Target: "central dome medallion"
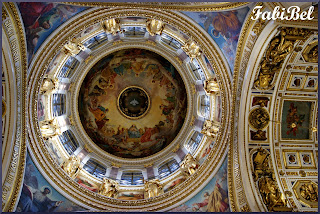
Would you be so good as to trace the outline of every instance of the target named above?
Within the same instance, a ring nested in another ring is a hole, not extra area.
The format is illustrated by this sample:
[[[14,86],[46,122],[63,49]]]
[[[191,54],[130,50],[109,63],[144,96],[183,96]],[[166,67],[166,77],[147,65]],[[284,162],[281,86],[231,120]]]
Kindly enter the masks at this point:
[[[124,89],[120,94],[118,100],[118,106],[121,113],[125,116],[131,119],[138,119],[142,117],[146,114],[149,109],[150,105],[150,101],[149,96],[148,96],[146,91],[140,87],[135,86],[131,86],[129,87]]]
[[[185,120],[187,108],[187,95],[183,81],[175,67],[167,60],[161,56],[153,52],[142,49],[133,48],[115,52],[103,58],[99,61],[90,69],[82,83],[78,99],[78,109],[81,122],[84,129],[93,142],[105,151],[113,155],[123,158],[143,158],[154,154],[163,149],[173,141],[178,134]]]

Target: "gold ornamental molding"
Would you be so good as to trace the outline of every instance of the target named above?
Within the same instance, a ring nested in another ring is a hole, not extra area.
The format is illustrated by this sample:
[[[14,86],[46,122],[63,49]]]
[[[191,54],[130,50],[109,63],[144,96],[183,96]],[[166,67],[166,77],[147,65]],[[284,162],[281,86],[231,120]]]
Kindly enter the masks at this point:
[[[174,26],[179,30],[191,34],[192,38],[201,38],[196,41],[207,58],[217,72],[217,80],[221,86],[221,94],[222,106],[224,110],[222,113],[221,126],[228,130],[229,125],[230,109],[230,80],[228,76],[224,71],[227,67],[221,58],[217,53],[216,47],[211,44],[210,39],[200,31],[192,30],[197,28],[190,23],[178,13],[167,11],[160,11],[155,9],[127,8],[112,8],[110,9],[102,8],[82,13],[68,21],[68,22],[61,26],[60,31],[53,36],[48,38],[46,45],[34,58],[30,67],[30,78],[28,94],[29,119],[31,143],[30,141],[30,148],[35,157],[37,164],[54,184],[66,194],[73,198],[84,206],[90,207],[96,210],[101,210],[118,211],[122,210],[131,211],[156,211],[169,209],[169,207],[178,206],[182,203],[198,189],[211,179],[226,154],[228,143],[226,139],[228,134],[227,132],[219,134],[217,138],[218,146],[213,149],[206,161],[211,164],[202,165],[185,181],[184,185],[179,185],[172,190],[154,198],[134,201],[124,201],[105,197],[81,187],[66,174],[55,162],[49,154],[42,140],[41,134],[37,125],[37,99],[42,77],[52,59],[68,40],[74,35],[80,32],[90,26],[101,21],[101,19],[106,19],[124,16],[140,16],[148,18],[156,17],[165,23]],[[125,45],[125,42],[114,46]]]
[[[261,130],[266,128],[269,124],[270,118],[270,116],[268,112],[265,108],[261,107],[260,107],[252,110],[249,114],[249,125],[253,128],[257,130]]]
[[[243,184],[240,166],[239,154],[238,147],[239,147],[237,126],[235,124],[235,115],[239,110],[240,103],[241,91],[239,87],[241,88],[244,78],[244,72],[249,60],[250,54],[257,39],[268,22],[265,22],[259,19],[255,22],[249,19],[248,18],[244,24],[243,23],[242,30],[239,37],[234,67],[234,72],[232,86],[233,84],[232,93],[232,104],[231,119],[232,117],[230,134],[228,140],[229,145],[228,160],[228,189],[230,205],[231,211],[236,212],[242,211],[249,212],[253,210],[249,207],[249,203],[245,194],[239,194],[243,191],[238,191],[244,189]],[[263,6],[262,11],[265,7],[262,2],[252,6]],[[261,212],[261,209],[257,210]],[[250,33],[253,32],[254,34]]]
[[[137,2],[133,3],[127,2],[128,3],[120,2],[116,3],[106,2],[63,2],[61,3],[80,6],[91,7],[117,7],[136,8],[149,9],[147,8],[157,9],[168,10],[191,11],[197,12],[208,11],[214,11],[233,10],[247,5],[251,2],[160,2]]]
[[[292,53],[294,49],[294,45],[297,40],[305,40],[312,32],[306,29],[299,28],[283,27],[279,27],[279,35],[275,36],[270,42],[265,54],[260,63],[259,73],[257,78],[254,83],[254,87],[258,90],[268,90],[272,89],[275,85],[278,76],[286,59],[286,57]]]
[[[20,103],[19,106],[15,106],[15,109],[10,109],[10,111],[16,111],[16,122],[15,140],[11,143],[12,151],[9,162],[10,164],[6,176],[2,181],[2,212],[13,212],[18,201],[18,197],[19,197],[23,179],[26,155],[26,128],[25,123],[26,107],[25,103],[26,91],[27,67],[26,42],[23,27],[16,4],[12,3],[2,3],[2,21],[3,37],[6,36],[9,44],[11,57],[15,64],[13,66],[15,74],[15,80],[7,80],[13,82],[15,81],[17,94],[15,98],[16,103]]]

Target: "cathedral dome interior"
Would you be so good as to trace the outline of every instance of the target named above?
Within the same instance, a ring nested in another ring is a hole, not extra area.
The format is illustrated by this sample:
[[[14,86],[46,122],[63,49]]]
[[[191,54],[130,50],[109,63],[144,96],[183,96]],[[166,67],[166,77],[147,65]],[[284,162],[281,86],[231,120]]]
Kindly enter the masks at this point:
[[[117,212],[157,211],[166,212],[268,212],[279,211],[318,212],[318,5],[308,2],[142,2],[114,2],[2,2],[2,212]],[[315,18],[292,20],[253,18],[258,9],[268,14],[277,8],[297,8]]]

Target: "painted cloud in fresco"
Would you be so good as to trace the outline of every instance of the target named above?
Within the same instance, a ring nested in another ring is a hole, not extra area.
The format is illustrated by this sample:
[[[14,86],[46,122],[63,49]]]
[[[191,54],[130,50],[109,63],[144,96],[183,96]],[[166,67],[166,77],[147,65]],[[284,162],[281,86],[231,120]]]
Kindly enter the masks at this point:
[[[236,51],[238,40],[242,25],[249,10],[249,7],[246,7],[236,10],[220,12],[181,12],[183,13],[191,18],[195,21],[202,27],[205,29],[218,45],[222,51],[226,58],[229,64],[232,74],[233,72],[234,62],[236,54]]]
[[[217,173],[213,179],[197,194],[191,199],[178,207],[175,208],[169,211],[172,212],[230,212],[228,195],[227,180],[227,157],[226,159]]]
[[[28,57],[28,62],[30,62],[33,55],[48,36],[63,23],[73,16],[82,11],[88,8],[86,7],[80,7],[62,4],[55,3],[37,2],[21,2],[17,3],[22,17],[25,29],[26,34]]]
[[[23,186],[19,202],[17,207],[16,212],[61,212],[82,211],[86,210],[80,207],[68,200],[55,190],[45,179],[38,170],[30,158],[29,154],[27,154],[26,166]]]

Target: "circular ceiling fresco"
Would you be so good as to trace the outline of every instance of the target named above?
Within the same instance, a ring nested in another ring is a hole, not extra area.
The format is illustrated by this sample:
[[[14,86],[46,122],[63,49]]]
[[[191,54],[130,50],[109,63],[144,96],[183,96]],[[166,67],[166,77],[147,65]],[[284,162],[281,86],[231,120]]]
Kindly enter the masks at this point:
[[[173,65],[167,60],[161,56],[153,52],[142,49],[127,49],[115,52],[103,58],[91,68],[82,83],[78,99],[78,109],[82,125],[89,136],[95,144],[105,151],[116,156],[124,158],[141,158],[149,156],[158,152],[170,144],[180,131],[185,119],[187,108],[187,95],[183,81],[181,77]]]

